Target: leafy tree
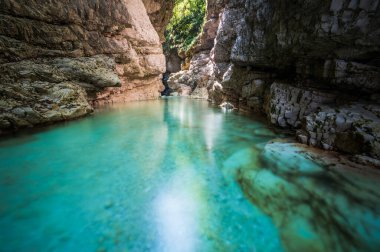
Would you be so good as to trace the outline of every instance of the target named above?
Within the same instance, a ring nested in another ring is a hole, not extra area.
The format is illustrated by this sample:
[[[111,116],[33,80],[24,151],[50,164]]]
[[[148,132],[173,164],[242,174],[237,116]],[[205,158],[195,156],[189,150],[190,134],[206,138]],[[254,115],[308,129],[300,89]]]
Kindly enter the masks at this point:
[[[168,51],[175,48],[180,52],[185,52],[190,49],[193,44],[195,43],[203,25],[206,9],[206,0],[175,0],[175,6],[173,11],[173,15],[167,27],[165,34],[166,41],[164,45],[164,50]]]

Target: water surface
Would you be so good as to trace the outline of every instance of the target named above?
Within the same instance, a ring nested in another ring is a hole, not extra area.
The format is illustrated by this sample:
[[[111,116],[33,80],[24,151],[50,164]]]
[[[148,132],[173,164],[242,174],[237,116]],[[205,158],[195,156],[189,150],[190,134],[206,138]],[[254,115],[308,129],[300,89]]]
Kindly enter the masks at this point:
[[[269,141],[283,136],[276,134],[260,121],[233,113],[226,113],[210,106],[204,101],[181,99],[164,99],[159,101],[138,102],[104,109],[91,117],[2,140],[0,144],[0,251],[221,251],[364,251],[375,251],[380,247],[379,190],[375,180],[340,173],[320,166],[294,147]]]

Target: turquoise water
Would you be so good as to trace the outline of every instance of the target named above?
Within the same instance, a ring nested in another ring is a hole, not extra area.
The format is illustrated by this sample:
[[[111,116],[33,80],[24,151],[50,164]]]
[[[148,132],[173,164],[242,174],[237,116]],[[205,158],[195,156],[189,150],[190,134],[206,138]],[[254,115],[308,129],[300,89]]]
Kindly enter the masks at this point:
[[[181,99],[164,99],[159,101],[139,102],[104,109],[87,118],[4,139],[0,143],[0,251],[248,251],[365,251],[376,251],[380,247],[379,188],[376,182],[319,166],[295,147],[270,140],[282,137],[257,120],[234,113],[226,113],[210,106],[204,101]]]

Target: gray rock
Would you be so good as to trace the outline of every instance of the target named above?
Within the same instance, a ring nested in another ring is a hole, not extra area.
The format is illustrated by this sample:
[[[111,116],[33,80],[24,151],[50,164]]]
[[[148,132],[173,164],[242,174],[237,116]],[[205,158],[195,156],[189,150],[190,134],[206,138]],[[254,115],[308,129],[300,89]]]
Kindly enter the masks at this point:
[[[265,98],[264,104],[266,104],[264,110],[269,118],[277,118],[278,125],[282,127],[293,127],[295,128],[300,127],[302,121],[304,117],[317,110],[321,106],[334,101],[335,95],[318,91],[310,90],[306,88],[302,88],[294,87],[284,83],[275,82],[270,86],[270,90]],[[310,123],[307,127],[311,127]]]
[[[225,110],[227,110],[227,111],[236,109],[234,105],[233,104],[228,102],[225,102],[221,104],[218,106]]]

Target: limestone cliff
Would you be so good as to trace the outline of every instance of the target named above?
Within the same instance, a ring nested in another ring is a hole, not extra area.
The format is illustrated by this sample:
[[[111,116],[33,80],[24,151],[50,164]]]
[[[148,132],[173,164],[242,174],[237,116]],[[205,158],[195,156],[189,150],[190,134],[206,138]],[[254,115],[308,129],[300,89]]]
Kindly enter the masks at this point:
[[[172,11],[174,6],[174,0],[142,0],[145,6],[147,12],[150,18],[151,22],[158,33],[160,38],[160,42],[164,42],[165,39],[164,34],[166,27],[169,22],[172,15]]]
[[[32,0],[0,0],[0,131],[6,131],[21,127],[73,118],[91,113],[93,104],[157,98],[162,88],[161,75],[165,70],[165,61],[159,37],[149,18],[153,20],[159,33],[162,34],[162,28],[169,18],[172,1],[143,0],[98,0],[94,1],[78,0],[56,0],[48,1]],[[165,7],[169,8],[167,14]]]
[[[269,121],[278,126],[297,130],[297,137],[301,142],[329,150],[333,149],[352,154],[358,154],[380,159],[380,108],[379,103],[380,81],[380,9],[378,0],[289,1],[281,0],[226,0],[224,1],[209,1],[208,8],[213,17],[208,16],[206,25],[189,70],[172,76],[169,80],[170,85],[180,93],[191,94],[201,87],[207,88],[208,92],[205,96],[217,104],[227,101],[242,109],[265,113]],[[215,33],[208,27],[215,27],[216,23],[218,27]]]
[[[210,57],[210,52],[213,48],[215,39],[217,35],[217,32],[220,21],[220,14],[224,6],[224,0],[207,0],[207,11],[202,31],[196,44],[189,50],[188,54],[193,55],[189,65],[189,68],[171,75],[168,82],[170,88],[179,95],[184,96],[188,96],[190,95],[194,98],[208,98],[208,93],[207,88],[209,84],[213,82],[214,77],[213,66],[213,62]]]

